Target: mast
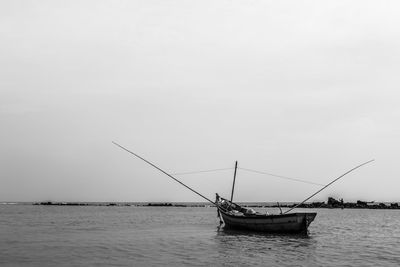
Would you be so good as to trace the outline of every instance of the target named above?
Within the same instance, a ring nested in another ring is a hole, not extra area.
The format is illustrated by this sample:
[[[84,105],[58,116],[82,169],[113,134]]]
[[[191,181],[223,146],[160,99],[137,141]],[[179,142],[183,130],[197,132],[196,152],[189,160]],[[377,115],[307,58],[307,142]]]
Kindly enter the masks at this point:
[[[234,189],[235,185],[235,181],[236,177],[237,169],[238,162],[236,160],[235,165],[234,175],[233,182],[231,196],[230,202],[231,201],[232,203],[233,199]]]

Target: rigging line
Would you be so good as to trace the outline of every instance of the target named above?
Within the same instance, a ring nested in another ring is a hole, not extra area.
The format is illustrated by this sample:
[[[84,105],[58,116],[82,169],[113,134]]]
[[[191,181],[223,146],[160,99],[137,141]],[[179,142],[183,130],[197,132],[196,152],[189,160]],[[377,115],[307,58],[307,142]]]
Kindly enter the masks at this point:
[[[226,170],[230,170],[234,168],[221,168],[219,169],[204,170],[198,171],[187,172],[175,173],[170,174],[173,175],[178,175],[195,174],[200,173],[213,172]]]
[[[263,174],[279,178],[295,181],[304,183],[316,185],[320,186],[324,186],[324,184],[321,184],[313,182],[300,179],[283,176],[270,173],[255,170],[239,167],[237,168],[243,170],[250,172],[261,174]]]
[[[113,144],[119,147],[129,153],[135,156],[152,166],[168,176],[174,180],[190,190],[203,198],[213,204],[215,204],[213,201],[206,197],[201,194],[183,183],[174,177],[170,174],[158,167],[154,164],[138,155],[124,147],[113,141],[112,142]]]
[[[372,159],[357,166],[351,169],[340,176],[331,182],[326,185],[322,188],[313,194],[309,197],[304,200],[300,203],[296,205],[290,209],[284,212],[283,214],[285,214],[296,208],[304,203],[329,186],[344,176],[353,171],[369,163],[374,161],[374,159]]]

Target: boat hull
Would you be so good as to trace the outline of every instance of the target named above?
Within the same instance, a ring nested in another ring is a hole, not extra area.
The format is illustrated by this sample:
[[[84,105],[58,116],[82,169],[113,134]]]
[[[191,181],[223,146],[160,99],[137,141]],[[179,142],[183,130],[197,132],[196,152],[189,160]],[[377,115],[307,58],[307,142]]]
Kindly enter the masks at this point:
[[[256,215],[250,216],[238,215],[234,215],[219,209],[221,215],[224,222],[226,228],[230,228],[244,230],[273,233],[296,233],[307,232],[308,227],[315,217],[317,213],[294,213],[275,215]]]

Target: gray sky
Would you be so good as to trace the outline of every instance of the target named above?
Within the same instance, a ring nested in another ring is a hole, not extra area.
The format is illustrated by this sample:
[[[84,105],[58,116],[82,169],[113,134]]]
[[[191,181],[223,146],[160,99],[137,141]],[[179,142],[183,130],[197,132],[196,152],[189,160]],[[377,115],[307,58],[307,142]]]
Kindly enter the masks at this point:
[[[326,200],[327,196],[342,197],[346,200],[398,201],[400,144],[399,106],[400,22],[398,1],[146,1],[0,1],[0,201],[203,201],[199,197],[134,157],[112,145],[110,141],[117,141],[171,172],[233,167],[235,159],[239,161],[239,166],[325,184],[361,162],[374,158],[375,162],[349,175],[312,200]],[[300,201],[321,187],[238,171],[236,201]],[[233,170],[218,173],[181,176],[181,180],[211,198],[217,193],[229,197]]]

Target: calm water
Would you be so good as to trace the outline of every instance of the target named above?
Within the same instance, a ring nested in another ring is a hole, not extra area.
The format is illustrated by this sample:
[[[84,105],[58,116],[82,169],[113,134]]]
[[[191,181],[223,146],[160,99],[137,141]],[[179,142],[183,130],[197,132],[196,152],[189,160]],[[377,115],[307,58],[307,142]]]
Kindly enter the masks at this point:
[[[10,205],[0,205],[0,266],[7,266],[158,266],[162,265],[171,266],[310,266],[400,266],[400,210],[336,210],[320,209],[315,220],[310,227],[308,236],[285,235],[265,235],[236,232],[228,232],[217,228],[218,221],[215,208],[138,207],[85,207]]]

